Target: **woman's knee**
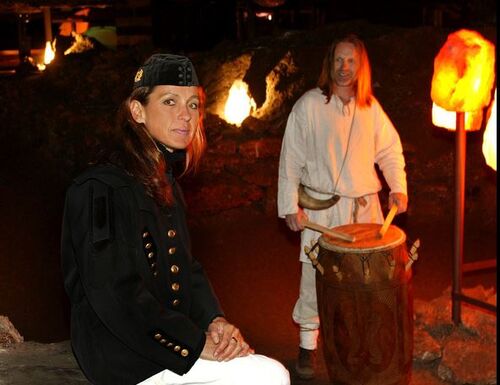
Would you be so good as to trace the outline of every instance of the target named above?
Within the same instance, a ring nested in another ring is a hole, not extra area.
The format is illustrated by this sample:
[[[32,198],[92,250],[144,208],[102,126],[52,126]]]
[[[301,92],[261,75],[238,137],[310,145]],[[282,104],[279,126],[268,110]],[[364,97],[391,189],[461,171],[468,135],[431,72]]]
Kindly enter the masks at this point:
[[[260,384],[271,385],[290,385],[290,376],[288,370],[278,361],[272,358],[266,356],[260,355],[253,355],[255,362],[254,366],[251,370],[254,375],[259,377],[255,379],[259,381]]]

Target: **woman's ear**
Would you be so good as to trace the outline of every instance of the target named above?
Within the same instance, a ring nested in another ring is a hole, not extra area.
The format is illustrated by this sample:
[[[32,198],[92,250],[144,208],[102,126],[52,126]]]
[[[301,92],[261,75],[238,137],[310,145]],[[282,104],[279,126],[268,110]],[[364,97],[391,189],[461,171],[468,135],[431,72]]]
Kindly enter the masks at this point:
[[[145,113],[143,105],[138,101],[136,100],[131,100],[129,106],[132,118],[138,123],[145,123]]]

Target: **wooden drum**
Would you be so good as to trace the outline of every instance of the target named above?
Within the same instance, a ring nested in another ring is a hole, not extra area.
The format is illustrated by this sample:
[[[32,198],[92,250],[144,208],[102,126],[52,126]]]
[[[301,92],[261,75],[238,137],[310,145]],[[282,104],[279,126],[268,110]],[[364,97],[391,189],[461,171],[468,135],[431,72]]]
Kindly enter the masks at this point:
[[[323,268],[316,271],[316,285],[324,351],[330,377],[333,384],[366,385],[398,385],[409,384],[411,375],[413,343],[413,303],[411,283],[411,269],[407,268],[408,256],[405,232],[391,224],[382,239],[377,236],[382,225],[376,224],[352,224],[337,227],[332,230],[355,236],[356,240],[352,243],[323,234],[319,241],[318,263]]]

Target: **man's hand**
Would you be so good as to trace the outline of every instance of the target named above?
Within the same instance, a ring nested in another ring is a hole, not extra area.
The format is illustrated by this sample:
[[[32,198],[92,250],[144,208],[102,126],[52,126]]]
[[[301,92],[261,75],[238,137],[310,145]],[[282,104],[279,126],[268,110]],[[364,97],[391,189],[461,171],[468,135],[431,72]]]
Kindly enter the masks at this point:
[[[303,222],[304,220],[308,220],[308,218],[302,208],[298,208],[298,213],[294,214],[288,214],[285,216],[285,220],[288,227],[293,231],[300,231],[304,229]]]
[[[231,324],[224,317],[217,317],[211,323],[208,328],[205,346],[201,354],[201,358],[220,361],[228,361],[234,358],[246,356],[255,352],[245,341],[238,328]]]
[[[398,209],[397,214],[403,213],[407,211],[408,199],[407,195],[406,195],[402,193],[390,193],[388,201],[389,209],[391,208],[394,203],[396,205]]]

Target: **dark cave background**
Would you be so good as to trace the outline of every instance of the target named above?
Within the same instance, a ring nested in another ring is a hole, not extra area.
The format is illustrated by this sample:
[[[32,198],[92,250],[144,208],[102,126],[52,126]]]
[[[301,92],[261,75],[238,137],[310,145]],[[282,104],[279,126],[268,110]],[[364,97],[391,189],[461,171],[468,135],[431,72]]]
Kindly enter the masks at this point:
[[[410,201],[409,212],[396,221],[413,240],[425,231],[428,250],[446,248],[451,237],[454,205],[454,134],[432,126],[430,86],[434,58],[450,33],[461,28],[474,29],[496,45],[496,3],[492,1],[446,2],[385,2],[353,11],[354,5],[322,1],[321,20],[300,16],[292,24],[289,18],[270,24],[245,24],[237,37],[236,4],[228,1],[153,1],[152,43],[109,50],[101,46],[83,53],[65,56],[60,53],[44,73],[0,76],[0,314],[8,317],[27,340],[50,342],[69,338],[68,307],[59,266],[59,241],[64,192],[73,177],[87,165],[89,149],[101,135],[111,129],[117,107],[128,92],[137,66],[154,51],[185,53],[191,57],[207,92],[207,112],[206,123],[209,148],[200,172],[182,180],[190,210],[188,218],[195,229],[203,217],[212,217],[243,208],[261,212],[276,222],[275,199],[279,150],[287,116],[295,100],[315,84],[324,52],[333,39],[347,32],[357,33],[366,43],[372,67],[375,94],[400,133],[407,163]],[[497,174],[485,164],[481,149],[483,130],[467,134],[466,219],[466,250],[471,259],[482,259],[496,257],[496,194]],[[265,77],[272,72],[275,77],[277,93],[275,103],[264,117],[246,119],[240,129],[228,124],[215,113],[235,78],[243,75],[259,105],[265,101]],[[205,243],[195,243],[195,250],[214,278],[216,288],[225,289],[219,278],[229,273],[212,265],[203,250]],[[421,12],[439,6],[443,9],[443,24],[436,26]],[[6,49],[16,42],[9,25],[1,24],[2,48]],[[439,270],[450,263],[436,257],[429,280],[440,281]],[[282,236],[293,244],[297,241],[279,226],[279,233],[268,236]],[[271,246],[273,240],[261,239],[262,251]],[[237,251],[227,250],[228,258],[235,258]],[[229,294],[223,294],[222,300],[230,303]],[[215,259],[223,261],[223,250]],[[422,288],[422,295],[433,295]],[[289,8],[299,3],[290,1]],[[195,234],[195,240],[204,238]]]

